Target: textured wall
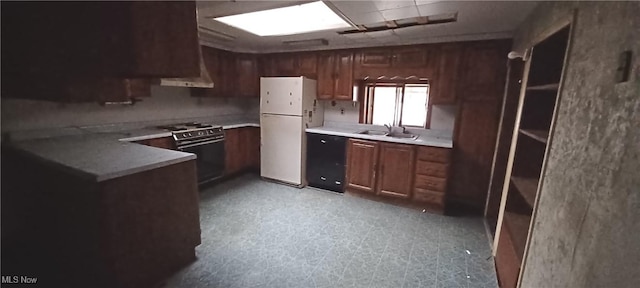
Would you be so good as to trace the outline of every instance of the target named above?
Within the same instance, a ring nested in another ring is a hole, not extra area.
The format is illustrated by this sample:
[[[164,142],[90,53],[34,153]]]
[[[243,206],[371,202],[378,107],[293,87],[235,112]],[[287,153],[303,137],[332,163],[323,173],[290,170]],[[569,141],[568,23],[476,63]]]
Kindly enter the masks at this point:
[[[638,287],[640,280],[640,70],[640,2],[545,2],[540,4],[520,28],[513,44],[517,47],[528,47],[536,36],[555,22],[577,9],[577,13],[556,123],[539,202],[521,287]],[[628,82],[617,84],[613,81],[618,55],[625,50],[633,50],[633,68],[631,78]]]
[[[258,99],[218,98],[206,98],[200,99],[192,97],[188,88],[177,87],[151,86],[151,97],[143,98],[143,101],[131,106],[101,106],[96,103],[63,104],[41,101],[14,99],[2,99],[2,132],[18,131],[76,126],[83,126],[163,120],[242,114],[252,118],[258,118],[258,109],[259,103]]]

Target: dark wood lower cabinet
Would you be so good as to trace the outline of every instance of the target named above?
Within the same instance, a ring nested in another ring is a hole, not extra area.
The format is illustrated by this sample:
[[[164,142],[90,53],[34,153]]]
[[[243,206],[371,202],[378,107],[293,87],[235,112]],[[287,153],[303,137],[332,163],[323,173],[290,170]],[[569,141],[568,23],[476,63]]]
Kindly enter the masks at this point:
[[[433,212],[444,213],[450,162],[451,149],[415,145],[399,144],[353,139],[349,139],[347,147],[346,191],[365,198],[414,208],[425,209]]]
[[[13,149],[2,147],[2,166],[11,168],[2,169],[2,272],[8,275],[26,275],[37,278],[38,287],[155,287],[165,278],[196,259],[194,248],[201,243],[198,201],[198,193],[195,159],[100,182],[38,160]]]
[[[378,195],[382,195],[405,198],[407,198],[411,195],[413,173],[409,172],[414,170],[414,159],[415,151],[414,147],[409,145],[382,143],[380,146],[380,157],[379,159],[380,167],[376,190]]]
[[[225,138],[225,175],[231,175],[240,172],[242,165],[243,159],[245,155],[244,150],[245,150],[240,137],[240,128],[224,130]]]
[[[257,170],[260,166],[260,132],[259,128],[253,127],[243,127],[239,128],[229,129],[225,130],[225,175],[231,175],[248,170]]]
[[[457,134],[454,140],[455,144],[453,162],[457,164],[453,167],[453,178],[457,180],[452,182],[451,197],[454,201],[473,207],[481,207],[485,204],[489,183],[494,150],[500,113],[500,103],[496,101],[464,101],[461,105],[461,109],[457,120]]]
[[[260,168],[260,145],[261,141],[260,136],[260,128],[256,127],[245,127],[247,128],[242,128],[243,134],[240,139],[244,139],[247,142],[246,149],[247,156],[245,164],[249,169],[258,171]]]
[[[375,193],[376,176],[376,172],[378,164],[378,157],[379,143],[372,141],[350,139],[348,143],[347,154],[347,158],[346,187],[369,193]]]

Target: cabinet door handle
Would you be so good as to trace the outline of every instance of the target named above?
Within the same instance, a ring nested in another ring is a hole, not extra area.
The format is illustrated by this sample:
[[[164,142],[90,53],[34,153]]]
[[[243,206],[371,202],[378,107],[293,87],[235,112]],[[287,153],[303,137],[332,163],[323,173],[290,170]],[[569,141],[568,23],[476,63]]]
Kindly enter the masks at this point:
[[[326,181],[326,178],[321,176],[320,178],[321,180]]]
[[[335,184],[339,185],[342,183],[339,181],[335,181]]]
[[[320,140],[321,143],[325,144],[327,142],[324,140]]]

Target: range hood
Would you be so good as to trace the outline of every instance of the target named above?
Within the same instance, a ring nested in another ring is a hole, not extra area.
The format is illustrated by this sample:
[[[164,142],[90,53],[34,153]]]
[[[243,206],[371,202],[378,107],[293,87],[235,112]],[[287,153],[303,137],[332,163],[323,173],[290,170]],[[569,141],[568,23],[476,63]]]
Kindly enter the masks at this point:
[[[201,48],[199,50],[199,57],[200,75],[199,77],[177,78],[163,78],[159,81],[161,86],[187,87],[202,88],[213,88],[214,84],[208,72],[204,63]]]

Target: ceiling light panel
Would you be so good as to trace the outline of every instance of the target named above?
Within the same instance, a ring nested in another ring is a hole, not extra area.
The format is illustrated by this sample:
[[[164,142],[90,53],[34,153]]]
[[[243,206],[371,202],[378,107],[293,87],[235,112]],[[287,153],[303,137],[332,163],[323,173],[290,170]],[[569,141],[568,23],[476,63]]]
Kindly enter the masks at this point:
[[[327,30],[350,27],[352,27],[321,1],[280,8],[260,11],[229,16],[214,18],[216,20],[259,36],[277,36],[298,34],[316,31]]]

